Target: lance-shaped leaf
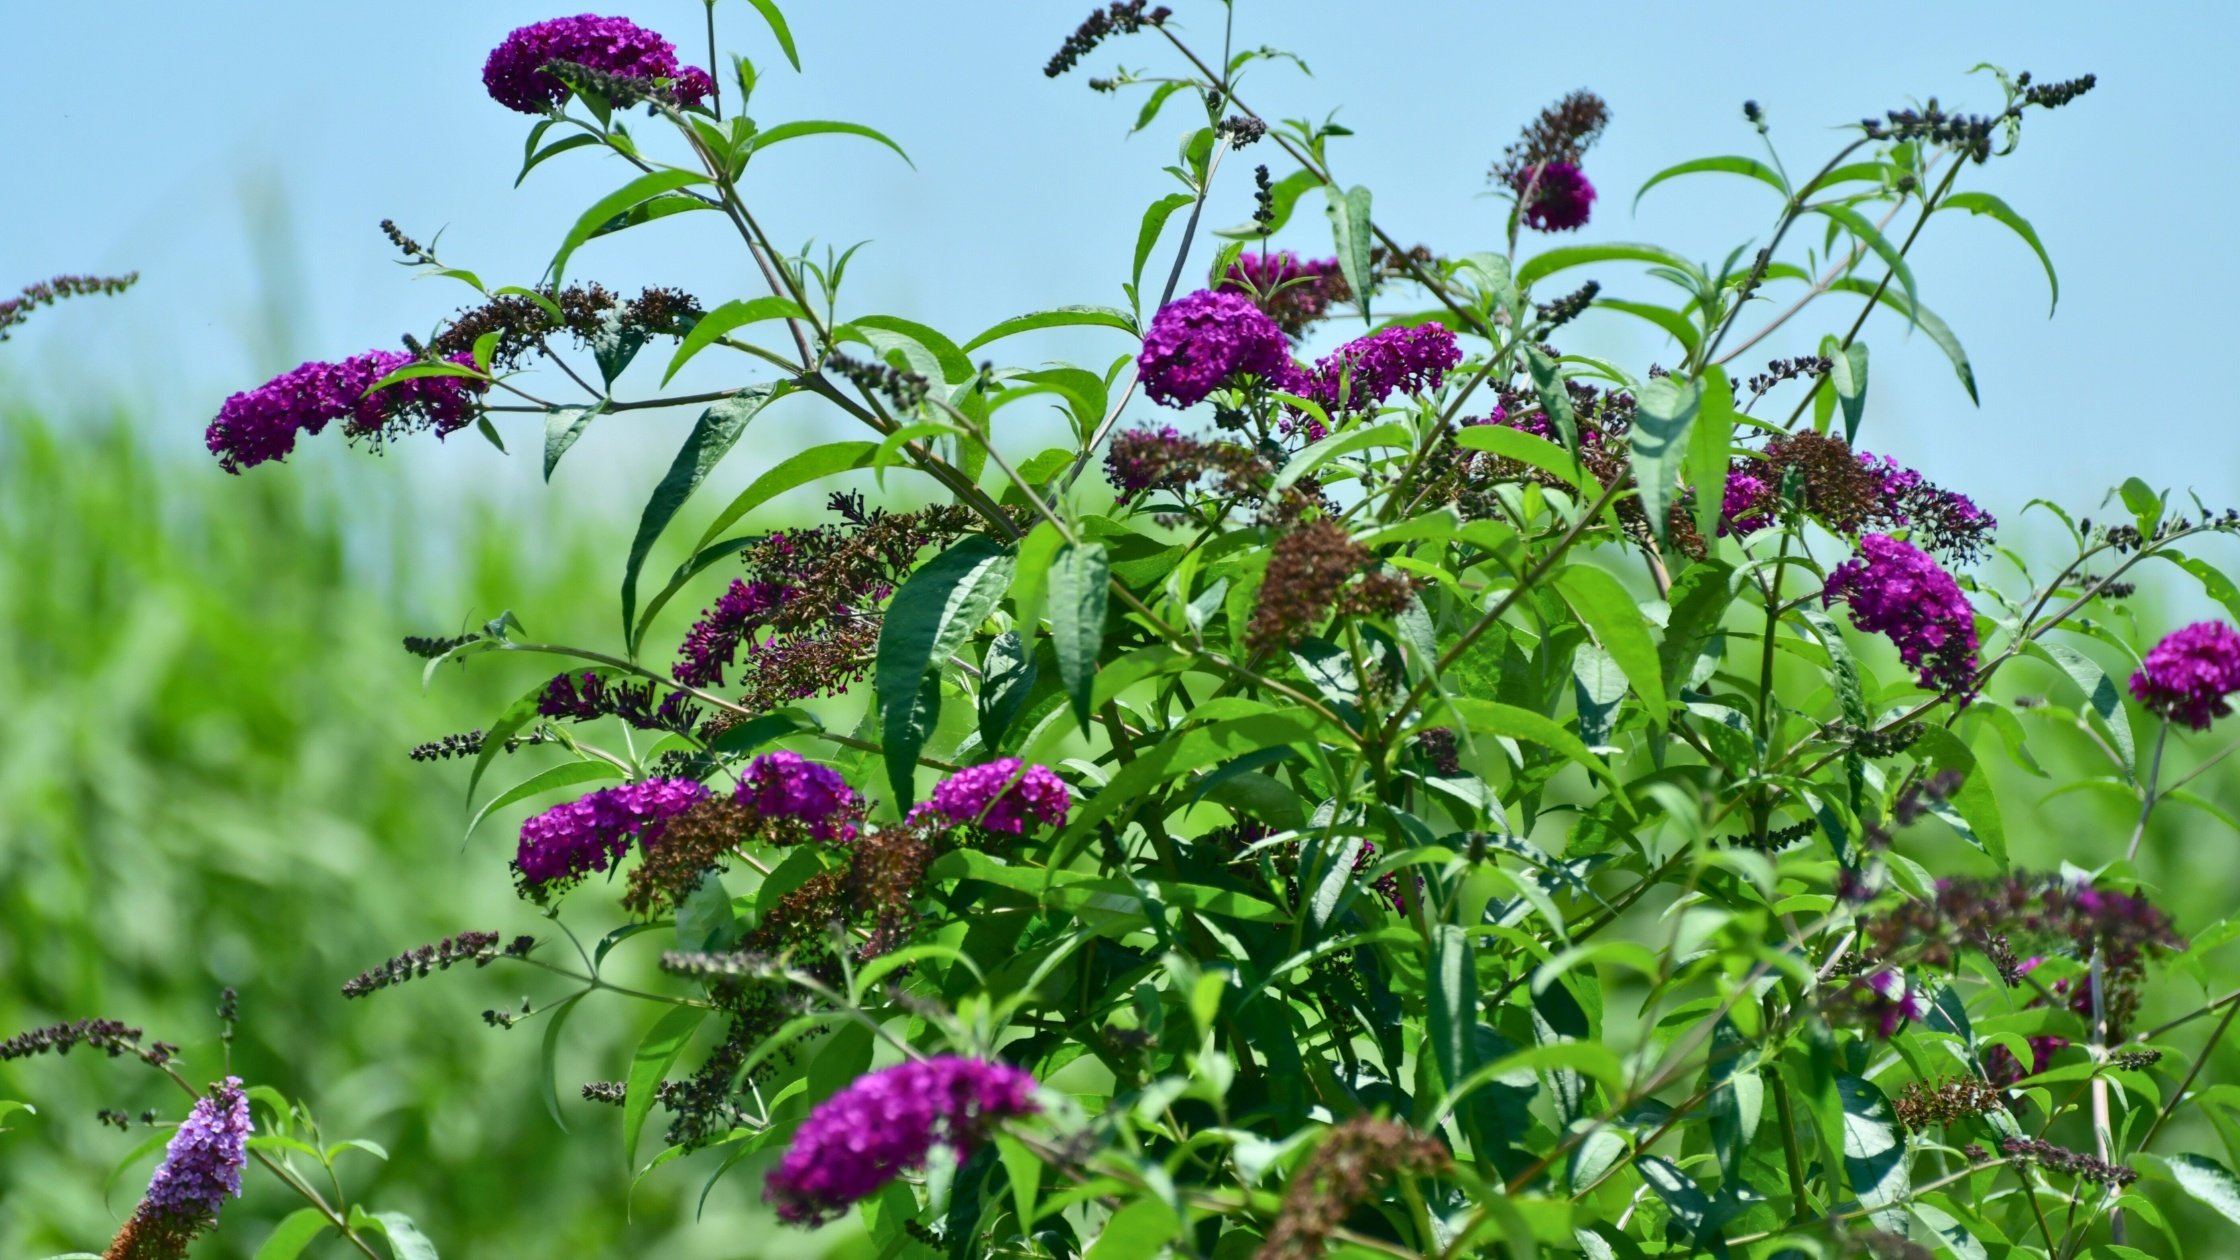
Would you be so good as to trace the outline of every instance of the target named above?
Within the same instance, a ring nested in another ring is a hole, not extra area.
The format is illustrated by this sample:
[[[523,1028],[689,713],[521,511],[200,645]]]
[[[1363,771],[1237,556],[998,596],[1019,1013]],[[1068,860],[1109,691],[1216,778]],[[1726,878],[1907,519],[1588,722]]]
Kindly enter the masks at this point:
[[[1707,382],[1660,377],[1646,381],[1640,390],[1630,454],[1641,505],[1660,547],[1669,548],[1669,514],[1676,497],[1675,484],[1687,453],[1689,434],[1702,405]]]
[[[938,719],[940,669],[995,608],[1011,581],[1013,555],[984,536],[968,536],[912,573],[895,595],[882,623],[876,657],[873,686],[880,708],[885,759],[897,806],[905,808],[914,802],[914,773],[918,757]]]
[[[1086,732],[1090,721],[1090,705],[1098,655],[1103,644],[1110,580],[1109,562],[1103,544],[1091,542],[1082,545],[1066,544],[1059,549],[1048,570],[1047,593],[1052,643],[1062,681],[1080,727]]]
[[[790,386],[780,383],[750,388],[711,406],[701,415],[644,508],[628,559],[621,588],[622,618],[626,640],[630,640],[634,630],[637,579],[650,550],[683,505],[735,443],[758,412],[790,390]]]
[[[1333,185],[1325,188],[1327,199],[1326,212],[1331,222],[1337,257],[1341,272],[1357,298],[1364,320],[1368,321],[1370,304],[1371,194],[1366,187],[1357,186],[1342,193]]]

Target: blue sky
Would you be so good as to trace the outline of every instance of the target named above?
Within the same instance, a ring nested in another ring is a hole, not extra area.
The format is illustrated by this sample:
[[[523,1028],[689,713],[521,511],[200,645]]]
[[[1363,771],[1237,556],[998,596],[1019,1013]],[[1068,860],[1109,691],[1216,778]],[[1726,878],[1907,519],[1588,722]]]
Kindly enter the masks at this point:
[[[1969,175],[2034,220],[2061,271],[2063,303],[2049,322],[2043,273],[2021,243],[1988,221],[1955,214],[1934,224],[1915,253],[1922,294],[1970,347],[1984,400],[1972,408],[1933,346],[1883,316],[1868,327],[1875,368],[1864,445],[1900,456],[2008,516],[2033,493],[2089,508],[2122,475],[2196,489],[2217,506],[2240,499],[2222,368],[2240,251],[2227,221],[2240,110],[2218,52],[2240,44],[2234,8],[2191,5],[2181,24],[2126,5],[1893,3],[1855,11],[1718,3],[1541,5],[1241,0],[1239,39],[1298,51],[1315,75],[1256,69],[1245,94],[1265,114],[1338,114],[1359,133],[1333,151],[1343,178],[1375,189],[1377,219],[1397,236],[1458,254],[1497,243],[1503,206],[1483,196],[1486,165],[1542,103],[1582,85],[1609,98],[1615,121],[1588,166],[1604,197],[1582,240],[1654,240],[1710,260],[1769,228],[1771,190],[1719,176],[1660,186],[1632,213],[1632,193],[1651,171],[1692,156],[1753,150],[1739,102],[1762,101],[1792,166],[1813,164],[1843,138],[1836,125],[1924,95],[1987,109],[1997,89],[1968,67],[1987,59],[2049,79],[2096,71],[2100,90],[2061,114],[2032,116],[2020,152]],[[510,188],[529,120],[490,103],[478,82],[482,58],[510,28],[557,12],[522,0],[345,6],[242,0],[221,5],[10,5],[0,23],[15,57],[9,153],[17,192],[0,201],[0,288],[63,271],[142,270],[135,294],[41,312],[0,355],[0,389],[39,401],[122,406],[184,454],[223,396],[307,357],[337,357],[425,330],[472,295],[397,269],[374,224],[388,216],[494,283],[532,281],[572,218],[627,174],[616,162],[571,154]],[[1117,303],[1141,206],[1164,191],[1184,108],[1130,139],[1135,103],[1087,91],[1087,74],[1170,64],[1152,38],[1113,42],[1056,83],[1040,70],[1085,3],[792,3],[806,74],[787,69],[745,0],[718,0],[724,42],[763,64],[757,119],[847,118],[883,128],[911,151],[915,169],[863,141],[803,140],[758,160],[752,196],[779,240],[864,241],[843,307],[919,318],[962,338],[1006,315],[1070,302]],[[688,216],[585,249],[570,274],[620,286],[679,284],[714,304],[758,285],[716,216]],[[638,497],[673,447],[681,416],[594,431],[572,491]],[[423,440],[388,466],[505,495],[537,493],[533,460]],[[1568,344],[1642,366],[1674,352],[1628,320],[1603,315]],[[606,6],[669,33],[698,62],[701,0],[644,0]],[[1107,363],[1121,348],[1116,334],[1013,343],[1015,355]],[[1235,162],[1208,216],[1217,225],[1246,216],[1251,161]],[[799,446],[825,423],[808,401],[754,442]],[[1220,5],[1178,0],[1188,39],[1218,45]],[[1657,283],[1619,266],[1598,273],[1613,296],[1656,297]],[[1328,251],[1320,215],[1307,215],[1278,243]],[[1846,322],[1853,307],[1831,303],[1809,332]],[[527,421],[514,422],[515,450],[535,447]]]

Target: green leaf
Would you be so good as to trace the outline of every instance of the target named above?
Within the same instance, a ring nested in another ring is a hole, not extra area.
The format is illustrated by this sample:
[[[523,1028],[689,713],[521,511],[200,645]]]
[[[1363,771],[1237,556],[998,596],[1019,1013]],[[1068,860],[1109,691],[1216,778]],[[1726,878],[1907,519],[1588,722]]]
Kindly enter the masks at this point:
[[[1737,1064],[1747,1049],[1742,1035],[1724,1018],[1714,1028],[1712,1053],[1707,1068],[1707,1086],[1713,1088],[1709,1106],[1712,1138],[1724,1181],[1731,1184],[1742,1180],[1745,1160],[1754,1142],[1763,1112],[1765,1082],[1757,1071],[1736,1071]]]
[[[1676,483],[1689,446],[1689,436],[1708,389],[1723,391],[1723,382],[1714,379],[1678,381],[1668,376],[1647,380],[1637,393],[1638,405],[1630,455],[1642,508],[1660,547],[1669,550],[1669,522],[1671,505],[1676,501]]]
[[[1033,653],[1027,650],[1019,631],[1007,631],[992,639],[983,657],[983,676],[977,699],[978,724],[983,746],[991,752],[1000,748],[1011,725],[1032,694],[1039,672]]]
[[[1719,626],[1724,613],[1732,600],[1732,568],[1719,560],[1704,560],[1691,565],[1675,578],[1668,593],[1669,614],[1658,650],[1660,670],[1667,694],[1677,694],[1691,673],[1695,661]]]
[[[469,836],[490,813],[505,806],[551,791],[576,784],[605,779],[616,779],[625,776],[622,769],[606,761],[593,759],[563,763],[544,770],[494,797],[473,815],[466,828],[465,835]]]
[[[669,1009],[645,1035],[635,1050],[627,1078],[624,1121],[625,1165],[634,1169],[640,1131],[653,1105],[658,1088],[694,1033],[710,1012],[710,1008],[680,1006]]]
[[[1432,926],[1426,961],[1427,1004],[1426,1029],[1430,1052],[1443,1081],[1450,1090],[1467,1079],[1476,1067],[1476,1027],[1478,1016],[1478,993],[1474,945],[1465,929],[1452,923]]]
[[[1689,435],[1684,464],[1684,476],[1696,498],[1694,520],[1699,534],[1707,541],[1715,537],[1724,505],[1724,497],[1731,464],[1736,413],[1722,370],[1714,366],[1707,371],[1697,416]]]
[[[2210,1157],[2191,1152],[2162,1157],[2173,1180],[2188,1194],[2236,1225],[2240,1227],[2240,1180],[2226,1167]]]
[[[1114,1213],[1083,1256],[1083,1260],[1153,1260],[1178,1233],[1181,1223],[1168,1205],[1156,1197],[1138,1198]]]
[[[1882,1091],[1872,1083],[1858,1076],[1842,1075],[1835,1080],[1843,1111],[1843,1160],[1853,1195],[1878,1228],[1901,1233],[1905,1228],[1905,1201],[1910,1193],[1909,1163],[1904,1136]]]
[[[1972,367],[1963,346],[1947,324],[1930,309],[1883,288],[1878,294],[1876,286],[1858,278],[1847,276],[1832,282],[1829,289],[1851,293],[1878,301],[1896,311],[1929,336],[1948,357],[1971,399],[1980,405],[1980,398]]]
[[[1331,224],[1340,270],[1352,290],[1365,321],[1369,315],[1371,286],[1370,255],[1373,236],[1371,221],[1371,193],[1366,187],[1358,186],[1341,193],[1334,184],[1324,187],[1327,199],[1326,212]]]
[[[1614,310],[1640,318],[1658,327],[1674,338],[1688,359],[1696,354],[1701,338],[1701,331],[1681,312],[1660,305],[1609,298],[1599,298],[1592,302],[1593,307]]]
[[[1558,571],[1555,585],[1598,643],[1621,667],[1652,721],[1660,726],[1666,721],[1668,705],[1658,651],[1645,615],[1619,581],[1604,569],[1577,563]]]
[[[543,475],[546,482],[550,482],[554,469],[561,458],[578,440],[601,409],[601,404],[586,408],[554,408],[546,412]]]
[[[525,160],[515,182],[516,189],[524,182],[528,173],[548,159],[574,149],[601,144],[600,137],[587,133],[579,133],[562,139],[540,149],[533,149],[525,154]],[[535,137],[542,134],[540,130],[532,133],[531,143],[533,147]]]
[[[1646,1183],[1670,1209],[1673,1222],[1687,1231],[1688,1236],[1700,1242],[1712,1227],[1713,1204],[1710,1198],[1693,1179],[1669,1161],[1659,1156],[1644,1155],[1637,1160],[1635,1166]]]
[[[1987,216],[2008,227],[2024,240],[2037,256],[2048,278],[2051,297],[2049,304],[2049,317],[2057,307],[2059,294],[2058,279],[2049,254],[2031,224],[2001,199],[1991,194],[1978,191],[1963,191],[1950,194],[1938,205],[1938,210],[1967,210],[1973,214]]]
[[[1472,732],[1527,740],[1551,749],[1578,763],[1616,789],[1621,786],[1607,764],[1597,757],[1570,731],[1544,715],[1512,705],[1471,697],[1450,697],[1445,702]]]
[[[255,1260],[295,1260],[311,1242],[329,1226],[328,1215],[315,1208],[297,1209],[282,1220],[255,1253]]]
[[[1635,261],[1665,266],[1700,280],[1701,270],[1683,256],[1658,246],[1634,243],[1611,243],[1607,244],[1565,246],[1546,250],[1523,263],[1515,272],[1515,282],[1521,288],[1529,288],[1540,280],[1568,268],[1604,261]]]
[[[549,680],[540,682],[518,699],[488,726],[471,772],[466,797],[467,806],[471,808],[476,788],[491,763],[503,750],[506,741],[540,716],[539,707]]]
[[[1356,184],[1340,194],[1336,184],[1328,184],[1322,193],[1329,199],[1323,211],[1331,218],[1331,240],[1337,241],[1337,269],[1353,289],[1353,301],[1362,308],[1362,321],[1369,321],[1369,288],[1374,277],[1369,274],[1369,248],[1373,239],[1373,230],[1369,224],[1369,189]]]
[[[2121,692],[2097,662],[2068,646],[2034,639],[2024,639],[2021,644],[2026,653],[2057,666],[2074,682],[2083,695],[2086,707],[2115,747],[2127,769],[2135,774],[2140,769],[2129,714],[2123,703]]]
[[[2165,549],[2151,554],[2180,567],[2195,578],[2208,596],[2223,605],[2236,621],[2240,621],[2240,587],[2224,572],[2198,559]]]
[[[1192,203],[1193,197],[1184,193],[1173,193],[1159,199],[1147,207],[1140,223],[1132,272],[1132,285],[1140,288],[1143,271],[1167,220],[1175,211]]]
[[[801,66],[794,39],[783,15],[774,0],[748,0],[768,24],[780,48],[794,70],[799,73]]]
[[[880,630],[874,672],[874,688],[881,714],[885,760],[897,808],[906,809],[914,801],[916,760],[938,718],[940,672],[974,630],[996,608],[1011,580],[1013,555],[984,536],[968,536],[912,573],[894,596]]]
[[[1979,767],[1971,750],[1957,735],[1937,724],[1925,724],[1914,746],[1915,754],[1928,762],[1933,772],[1956,771],[1964,776],[1960,787],[1949,798],[1949,803],[1974,832],[1972,839],[2004,870],[2008,867],[2008,853],[2002,818],[1987,773]]]
[[[558,1128],[564,1133],[569,1131],[558,1099],[556,1072],[556,1059],[561,1032],[573,1010],[586,993],[579,992],[564,999],[548,1013],[540,1048],[540,1079],[543,1084],[542,1095],[549,1114]]]
[[[1886,264],[1903,289],[1909,306],[1918,306],[1918,295],[1912,272],[1903,255],[1876,227],[1857,211],[1847,206],[1821,203],[1810,208],[1814,211],[1828,217],[1846,229]]]
[[[417,379],[434,378],[460,378],[485,380],[489,377],[481,370],[448,362],[417,362],[399,368],[382,377],[366,388],[361,397],[373,394],[399,383]]]
[[[695,184],[708,182],[707,177],[697,172],[678,169],[661,169],[644,174],[594,204],[582,214],[567,235],[548,268],[555,288],[561,283],[566,264],[576,249],[595,235],[611,219],[629,209],[662,194]]]
[[[1560,447],[1536,435],[1504,425],[1478,424],[1463,427],[1453,435],[1455,445],[1468,449],[1484,451],[1521,462],[1569,481],[1586,491],[1591,484],[1581,465]],[[1599,493],[1598,485],[1590,493]]]
[[[370,1220],[376,1221],[389,1242],[395,1260],[439,1260],[438,1252],[433,1243],[418,1228],[415,1222],[406,1214],[395,1212],[370,1213]],[[363,1209],[353,1208],[354,1214]]]
[[[968,341],[959,349],[968,354],[984,345],[1022,333],[1056,327],[1080,326],[1113,328],[1133,334],[1137,331],[1135,323],[1125,312],[1112,307],[1077,305],[1026,314],[1002,321]]]
[[[714,404],[701,415],[644,508],[627,561],[621,588],[622,620],[625,637],[635,648],[636,582],[648,553],[682,506],[728,452],[760,410],[789,391],[789,386],[783,383],[756,386]]]
[[[1303,169],[1294,172],[1275,182],[1271,188],[1273,218],[1266,230],[1271,234],[1286,225],[1301,195],[1323,183],[1311,172]],[[1249,221],[1233,227],[1215,230],[1214,235],[1231,240],[1256,240],[1262,238],[1261,224]]]
[[[865,125],[839,121],[817,120],[803,120],[773,126],[758,133],[754,138],[754,151],[759,153],[763,149],[786,140],[805,136],[829,134],[852,135],[872,140],[892,150],[914,169],[914,163],[897,143],[882,133]]]
[[[1770,186],[1786,198],[1790,194],[1786,183],[1774,169],[1754,159],[1742,156],[1714,156],[1683,162],[1658,172],[1642,185],[1635,198],[1635,208],[1648,190],[1665,181],[1686,174],[1706,172],[1729,173],[1753,178]]]
[[[1048,569],[1048,602],[1052,642],[1061,679],[1083,732],[1087,733],[1091,719],[1090,703],[1099,655],[1103,646],[1110,582],[1109,560],[1102,544],[1092,542],[1080,546],[1062,545]]]
[[[1578,429],[1573,407],[1558,364],[1537,346],[1526,346],[1525,355],[1541,407],[1562,436],[1566,449],[1576,456],[1579,445]]]
[[[697,547],[703,548],[748,513],[777,496],[827,476],[871,467],[880,445],[868,441],[850,440],[820,445],[792,456],[761,474],[720,512],[705,529]]]
[[[663,377],[666,386],[686,362],[729,332],[746,325],[770,319],[803,319],[807,316],[797,303],[785,297],[766,296],[753,299],[729,301],[700,317],[682,340]]]
[[[1840,353],[1830,356],[1832,367],[1829,382],[1844,413],[1847,443],[1854,441],[1863,415],[1868,379],[1868,351],[1865,343],[1855,343]]]
[[[977,375],[977,368],[965,354],[943,334],[921,323],[894,316],[870,315],[851,319],[846,326],[883,355],[898,349],[911,363],[912,369],[931,379],[957,385]]]

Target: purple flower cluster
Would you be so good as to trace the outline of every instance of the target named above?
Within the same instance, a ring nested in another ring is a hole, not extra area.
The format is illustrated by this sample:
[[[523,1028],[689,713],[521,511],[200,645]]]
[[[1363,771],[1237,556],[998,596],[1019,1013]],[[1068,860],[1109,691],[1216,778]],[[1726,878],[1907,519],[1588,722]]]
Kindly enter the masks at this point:
[[[522,890],[540,902],[594,871],[605,871],[626,853],[633,838],[650,841],[664,823],[710,796],[704,784],[688,779],[655,778],[600,790],[533,816],[522,825],[515,867]]]
[[[728,589],[692,626],[679,649],[681,658],[671,674],[685,685],[701,687],[722,686],[725,670],[735,663],[736,652],[746,635],[783,605],[793,592],[789,588],[766,582],[749,582],[735,578]]]
[[[1248,298],[1239,293],[1201,290],[1169,303],[1154,316],[1137,361],[1146,396],[1163,405],[1182,409],[1199,403],[1219,387],[1247,374],[1285,387],[1297,373],[1283,330]]]
[[[671,92],[685,104],[694,104],[714,89],[707,72],[679,64],[674,45],[663,37],[624,18],[585,14],[544,21],[513,30],[487,59],[482,78],[491,98],[510,109],[529,114],[545,114],[567,97],[569,88],[542,68],[553,60],[579,63],[610,74],[641,79],[670,81]]]
[[[596,670],[555,675],[539,699],[538,712],[543,717],[581,722],[617,715],[637,729],[689,732],[701,714],[688,692],[659,688],[652,682],[613,682]]]
[[[195,1104],[167,1145],[165,1158],[154,1174],[141,1210],[177,1219],[200,1220],[216,1216],[226,1198],[240,1196],[247,1140],[254,1130],[249,1105],[238,1078],[228,1076]]]
[[[2240,634],[2222,622],[2198,622],[2171,633],[2152,648],[2130,680],[2131,693],[2152,712],[2196,730],[2206,730],[2215,719],[2231,713],[2226,697],[2240,690]]]
[[[1734,470],[1729,473],[1723,497],[1720,530],[1722,534],[1743,534],[1771,524],[1774,501],[1779,489],[1772,481],[1753,472]]]
[[[808,761],[792,751],[782,750],[754,757],[734,793],[735,801],[750,806],[764,818],[790,818],[805,824],[814,838],[826,841],[852,841],[858,832],[853,820],[861,802],[839,773],[823,765]]]
[[[1412,328],[1390,328],[1345,344],[1318,361],[1313,371],[1294,383],[1291,391],[1316,400],[1330,416],[1362,412],[1382,404],[1395,393],[1414,394],[1437,388],[1462,358],[1455,334],[1441,324],[1429,323]],[[1311,437],[1321,438],[1323,427],[1309,419],[1305,423]]]
[[[1576,164],[1562,161],[1552,161],[1533,166],[1522,167],[1510,176],[1511,187],[1521,199],[1519,211],[1525,223],[1536,230],[1546,232],[1575,230],[1587,223],[1596,194],[1595,188]]]
[[[1839,534],[1906,529],[1916,545],[1960,564],[1981,557],[1998,523],[1964,494],[1944,489],[1888,457],[1853,451],[1843,439],[1809,432],[1778,436],[1766,444],[1763,459],[1743,459],[1732,467],[1722,510],[1722,533],[1743,533],[1771,525],[1778,519],[1780,486],[1792,470],[1801,486],[1805,510]]]
[[[765,1182],[765,1199],[774,1205],[781,1221],[811,1227],[830,1220],[901,1175],[924,1168],[936,1146],[946,1146],[960,1162],[983,1142],[998,1121],[1036,1113],[1035,1080],[1023,1071],[998,1062],[945,1056],[905,1063],[865,1075],[816,1107],[802,1124],[784,1158]]]
[[[1955,581],[1930,556],[1907,543],[1879,534],[1862,537],[1857,557],[1836,567],[1828,576],[1822,598],[1825,607],[1841,599],[1850,605],[1852,623],[1864,632],[1885,634],[1899,650],[1902,661],[1916,670],[1920,684],[1965,702],[1973,696],[1977,641],[1972,609]]]
[[[379,440],[410,428],[429,427],[442,437],[464,426],[474,417],[469,397],[488,388],[483,381],[451,376],[423,377],[399,382],[369,396],[366,391],[385,376],[415,361],[409,354],[376,349],[338,363],[308,362],[254,389],[229,396],[206,431],[206,445],[229,473],[288,456],[294,449],[299,433],[319,434],[333,421],[343,420],[346,437]],[[459,355],[449,361],[471,368],[471,356]]]
[[[930,800],[916,808],[938,814],[959,825],[975,824],[987,830],[1017,835],[1024,834],[1029,818],[1050,826],[1063,826],[1070,806],[1070,794],[1064,782],[1051,770],[1041,765],[1024,766],[1017,758],[1004,758],[956,772],[936,786]]]

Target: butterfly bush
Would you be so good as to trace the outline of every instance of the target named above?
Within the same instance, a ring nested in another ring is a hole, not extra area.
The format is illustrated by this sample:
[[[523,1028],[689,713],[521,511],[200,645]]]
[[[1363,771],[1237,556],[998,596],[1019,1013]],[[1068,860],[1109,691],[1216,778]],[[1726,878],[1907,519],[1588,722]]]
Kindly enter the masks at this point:
[[[523,693],[479,730],[434,735],[411,751],[467,793],[477,828],[522,811],[510,874],[535,934],[476,923],[343,981],[341,997],[405,1005],[419,980],[492,986],[491,1027],[539,1021],[544,1052],[491,1051],[550,1073],[592,1007],[634,1041],[603,1079],[550,1083],[574,1141],[613,1141],[647,1194],[700,1152],[691,1192],[869,1236],[840,1245],[888,1256],[2176,1255],[2167,1223],[2213,1220],[2235,1178],[2197,1127],[2234,1005],[2193,1001],[2185,979],[2231,927],[2172,913],[2157,883],[2226,838],[2195,781],[2240,682],[2240,635],[2219,621],[2158,633],[2139,579],[2186,574],[2219,600],[2239,519],[2131,480],[2112,524],[2042,502],[2016,513],[1884,434],[1966,423],[1977,379],[1918,241],[1975,216],[2054,253],[1996,188],[2025,135],[2096,85],[1986,69],[1961,108],[1925,92],[1830,133],[1741,106],[1736,148],[1657,171],[1615,245],[1595,145],[1634,116],[1584,88],[1547,105],[1498,153],[1471,152],[1489,195],[1454,240],[1419,242],[1350,130],[1255,112],[1295,68],[1252,6],[1106,4],[1054,41],[1048,79],[1079,73],[1180,147],[1115,153],[1176,180],[1106,252],[1134,270],[978,331],[878,309],[853,281],[877,254],[786,248],[763,227],[817,211],[755,168],[776,141],[904,147],[868,123],[788,119],[757,85],[800,54],[776,4],[707,8],[723,91],[666,37],[622,17],[564,16],[516,29],[487,58],[488,106],[533,115],[521,179],[602,156],[603,195],[541,272],[497,285],[383,223],[412,271],[477,289],[424,340],[301,368],[214,404],[207,442],[221,469],[258,475],[331,426],[369,446],[420,428],[539,449],[528,471],[572,497],[639,461],[572,455],[576,441],[654,442],[637,410],[684,408],[692,426],[616,547],[621,614],[588,643],[530,635],[574,610],[458,608],[448,631],[399,626],[419,680],[510,669]],[[198,1105],[136,1221],[145,1248],[181,1247],[237,1185],[244,1105],[223,1090]],[[747,288],[613,290],[578,275],[616,264],[610,236],[669,232],[695,209],[739,250],[688,274]],[[1666,182],[1706,176],[1763,192],[1706,262],[1656,245]],[[174,1073],[177,1050],[115,1020],[79,1020],[0,1041],[0,1061],[83,1047]],[[2059,835],[2009,826],[2010,769],[2119,799],[2130,841],[2082,802]],[[1961,384],[1929,387],[1868,355],[1904,341],[1948,355]],[[503,860],[430,841],[443,878],[505,881]],[[355,1202],[331,1226],[373,1251]],[[2016,437],[2017,463],[2072,456]]]

